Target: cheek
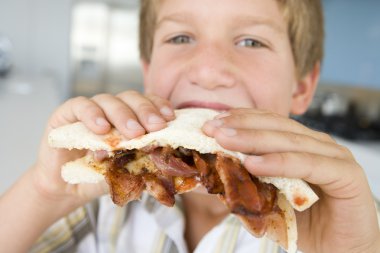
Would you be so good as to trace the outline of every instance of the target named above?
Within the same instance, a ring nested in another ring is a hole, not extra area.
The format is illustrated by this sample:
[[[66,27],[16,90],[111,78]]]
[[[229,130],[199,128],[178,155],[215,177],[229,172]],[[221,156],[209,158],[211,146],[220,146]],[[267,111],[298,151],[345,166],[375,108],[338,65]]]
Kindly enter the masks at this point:
[[[145,82],[145,92],[147,93],[156,95],[166,99],[168,99],[174,87],[173,75],[173,71],[170,66],[164,63],[156,62],[151,61],[151,66],[148,71]]]
[[[282,74],[274,75],[272,74],[262,75],[262,77],[265,77],[258,80],[253,84],[248,85],[248,92],[255,102],[258,109],[267,110],[286,116],[289,115],[291,103],[294,87],[296,82],[292,75],[288,75],[286,72]],[[272,69],[271,73],[281,73]]]

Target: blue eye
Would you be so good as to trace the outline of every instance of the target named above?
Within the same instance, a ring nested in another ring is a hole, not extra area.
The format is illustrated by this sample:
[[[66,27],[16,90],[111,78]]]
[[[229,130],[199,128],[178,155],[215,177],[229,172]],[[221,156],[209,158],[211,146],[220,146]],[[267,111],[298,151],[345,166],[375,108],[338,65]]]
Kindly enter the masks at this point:
[[[176,36],[172,38],[168,41],[169,43],[178,44],[186,44],[192,42],[192,40],[189,36],[183,35],[179,35],[177,36]]]
[[[257,48],[261,48],[265,46],[264,44],[256,40],[252,39],[244,39],[240,41],[239,41],[237,45],[239,46],[248,47]]]

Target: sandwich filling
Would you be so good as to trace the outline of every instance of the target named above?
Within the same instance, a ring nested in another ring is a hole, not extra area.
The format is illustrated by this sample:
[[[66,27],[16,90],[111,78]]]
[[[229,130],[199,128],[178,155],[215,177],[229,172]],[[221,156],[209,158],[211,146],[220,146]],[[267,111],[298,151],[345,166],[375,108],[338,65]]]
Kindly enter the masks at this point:
[[[95,168],[104,175],[109,186],[113,202],[121,206],[132,200],[139,199],[144,189],[161,203],[167,206],[173,206],[175,202],[175,195],[189,191],[200,184],[204,186],[210,194],[217,194],[233,214],[237,215],[255,236],[264,236],[268,226],[275,224],[280,233],[286,237],[286,222],[283,212],[278,205],[278,199],[277,188],[271,184],[261,182],[255,177],[247,172],[239,160],[221,153],[211,154],[202,154],[196,151],[183,148],[159,147],[150,146],[142,149],[125,150],[115,151],[113,155],[98,162]]]

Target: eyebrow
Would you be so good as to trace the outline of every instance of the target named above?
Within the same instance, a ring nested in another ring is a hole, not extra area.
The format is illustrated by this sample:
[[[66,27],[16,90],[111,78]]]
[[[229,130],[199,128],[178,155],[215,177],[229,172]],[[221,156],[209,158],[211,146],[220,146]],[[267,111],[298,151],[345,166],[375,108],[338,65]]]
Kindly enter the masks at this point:
[[[242,16],[243,17],[238,17],[234,18],[234,23],[235,25],[252,26],[265,26],[270,28],[275,31],[279,33],[285,33],[286,31],[281,25],[269,19],[265,18],[258,17]]]
[[[266,26],[279,33],[286,33],[286,32],[283,27],[279,24],[269,19],[260,17],[243,16],[240,16],[232,18],[234,27],[235,26],[241,26],[239,25],[248,26]],[[166,22],[181,23],[186,23],[190,22],[193,18],[193,14],[183,13],[176,13],[169,15],[159,19],[156,25],[156,29],[163,25],[162,24]]]
[[[175,13],[167,16],[165,16],[157,21],[156,28],[157,30],[161,25],[166,22],[181,23],[186,23],[191,21],[193,15],[182,13]]]

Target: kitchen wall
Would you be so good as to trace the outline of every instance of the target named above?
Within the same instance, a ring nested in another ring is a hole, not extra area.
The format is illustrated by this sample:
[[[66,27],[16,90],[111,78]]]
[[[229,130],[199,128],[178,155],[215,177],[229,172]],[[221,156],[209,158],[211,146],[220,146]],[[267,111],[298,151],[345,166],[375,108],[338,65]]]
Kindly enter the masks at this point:
[[[314,100],[308,112],[304,117],[303,122],[323,131],[354,140],[365,140],[380,141],[380,21],[378,13],[380,9],[380,1],[376,0],[323,0],[324,7],[326,36],[325,43],[325,55],[322,65],[322,71],[321,80]]]
[[[47,0],[0,0],[0,33],[9,37],[13,44],[13,63],[14,67],[13,72],[16,75],[22,75],[28,77],[37,77],[42,75],[46,75],[55,79],[62,97],[66,97],[70,91],[69,60],[70,15],[72,0],[61,0],[57,1]]]
[[[326,40],[325,57],[322,74],[322,81],[326,83],[336,83],[342,85],[373,89],[380,91],[380,17],[379,13],[380,9],[380,0],[324,0],[325,19],[326,27]]]

